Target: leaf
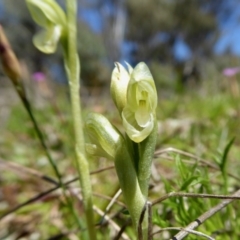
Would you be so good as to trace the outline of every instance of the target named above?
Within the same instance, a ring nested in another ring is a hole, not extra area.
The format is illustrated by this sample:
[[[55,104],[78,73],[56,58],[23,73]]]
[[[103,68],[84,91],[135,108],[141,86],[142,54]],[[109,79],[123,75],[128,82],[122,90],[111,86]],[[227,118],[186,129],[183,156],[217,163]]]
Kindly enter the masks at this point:
[[[184,182],[183,183],[180,189],[180,191],[187,190],[188,187],[192,184],[194,180],[198,180],[200,178],[197,176],[193,176],[189,178]]]
[[[185,180],[187,176],[188,170],[184,165],[179,155],[176,155],[175,158],[176,166],[181,178],[181,179]]]
[[[235,137],[233,137],[226,146],[223,153],[222,158],[220,160],[219,166],[221,171],[222,171],[223,174],[225,174],[226,170],[226,166],[228,154],[233,143],[234,143]]]

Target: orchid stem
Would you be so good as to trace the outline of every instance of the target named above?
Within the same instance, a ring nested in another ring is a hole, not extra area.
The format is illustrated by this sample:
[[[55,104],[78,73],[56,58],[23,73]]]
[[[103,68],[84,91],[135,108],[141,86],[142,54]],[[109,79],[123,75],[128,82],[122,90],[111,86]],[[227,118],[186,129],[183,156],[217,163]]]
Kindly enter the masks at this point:
[[[94,224],[93,210],[92,195],[92,191],[90,177],[89,167],[85,152],[85,143],[84,139],[82,118],[81,111],[80,97],[79,93],[80,87],[80,83],[79,79],[80,73],[80,61],[77,52],[77,29],[76,25],[77,21],[77,0],[68,0],[66,5],[67,9],[68,35],[68,41],[67,49],[65,49],[65,64],[67,69],[70,91],[71,104],[72,108],[73,124],[75,139],[76,166],[78,171],[80,183],[82,191],[83,202],[87,224],[89,239],[94,240],[96,239],[96,234]]]

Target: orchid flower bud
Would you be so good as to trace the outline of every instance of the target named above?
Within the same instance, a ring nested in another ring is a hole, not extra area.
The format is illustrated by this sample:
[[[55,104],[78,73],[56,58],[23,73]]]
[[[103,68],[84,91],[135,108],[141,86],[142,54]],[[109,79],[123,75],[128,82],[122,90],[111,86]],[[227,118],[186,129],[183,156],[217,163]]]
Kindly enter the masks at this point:
[[[128,72],[120,63],[116,62],[115,65],[115,67],[112,73],[111,83],[111,87],[110,87],[112,98],[114,102],[120,113],[121,113],[126,104],[127,90],[128,85],[130,78],[130,74],[132,70],[131,66],[128,64],[127,63],[128,68]]]
[[[34,45],[41,51],[48,54],[55,52],[57,44],[60,39],[65,33],[67,23],[66,16],[64,12],[58,4],[53,0],[26,0],[27,5],[32,16],[35,22],[45,29],[38,33],[34,36],[33,41]]]
[[[128,84],[127,93],[127,101],[125,106],[122,112],[123,125],[127,134],[131,140],[137,143],[142,142],[146,138],[147,138],[152,131],[154,126],[155,117],[155,113],[157,105],[157,93],[154,81],[152,76],[146,64],[141,62],[134,68],[130,76],[130,80]]]
[[[86,123],[86,130],[91,142],[91,144],[87,144],[86,146],[86,150],[89,154],[97,156],[105,157],[110,159],[113,160],[115,159],[116,151],[117,148],[123,139],[119,132],[112,125],[103,115],[96,113],[91,113],[87,116]]]

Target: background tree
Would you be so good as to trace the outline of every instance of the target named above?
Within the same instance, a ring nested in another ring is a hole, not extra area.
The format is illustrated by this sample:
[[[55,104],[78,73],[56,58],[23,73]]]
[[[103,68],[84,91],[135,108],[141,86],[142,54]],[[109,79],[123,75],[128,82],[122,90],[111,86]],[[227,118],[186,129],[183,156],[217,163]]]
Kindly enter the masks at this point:
[[[212,0],[179,0],[175,1],[161,0],[79,0],[79,44],[78,49],[82,59],[82,78],[85,83],[90,86],[96,85],[101,86],[105,84],[110,78],[110,71],[115,61],[121,61],[125,60],[134,65],[140,61],[154,62],[157,70],[159,64],[165,64],[174,65],[178,64],[177,51],[180,43],[187,49],[189,53],[187,57],[196,61],[214,56],[214,52],[213,48],[220,35],[221,26],[220,21],[226,21],[231,15],[231,11],[240,0],[225,1],[221,0],[216,1]],[[33,46],[31,39],[38,29],[30,18],[23,0],[2,0],[3,10],[0,12],[5,12],[1,18],[1,22],[4,26],[7,34],[12,42],[14,42],[13,47],[19,57],[27,61],[33,72],[48,68],[52,73],[56,74],[55,79],[58,80],[63,78],[62,70],[58,68],[62,65],[60,54],[51,55],[47,58],[37,50]],[[180,68],[181,75],[185,66],[182,62]],[[176,69],[170,70],[178,73],[179,65]],[[58,1],[63,4],[63,0]],[[98,17],[93,18],[93,15]]]
[[[199,1],[185,0],[172,1],[164,0],[130,0],[126,2],[128,20],[126,38],[129,41],[135,42],[137,46],[133,53],[135,61],[139,61],[139,59],[156,59],[162,61],[169,61],[173,60],[174,54],[174,45],[181,39],[189,48],[193,55],[200,54],[206,55],[212,53],[212,48],[216,40],[218,33],[217,13],[222,1],[218,1],[218,5],[213,1],[197,0]]]

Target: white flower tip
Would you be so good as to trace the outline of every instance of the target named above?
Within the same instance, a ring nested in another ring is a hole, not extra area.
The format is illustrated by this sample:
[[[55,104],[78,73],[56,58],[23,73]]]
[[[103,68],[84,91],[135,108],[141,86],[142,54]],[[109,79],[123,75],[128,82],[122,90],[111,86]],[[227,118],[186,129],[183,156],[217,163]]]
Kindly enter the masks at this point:
[[[125,63],[127,66],[129,74],[131,74],[133,70],[132,66],[127,62],[125,60]]]
[[[119,67],[120,63],[116,62],[113,64],[115,65],[115,69],[113,70],[117,69],[118,71],[119,73],[120,71],[120,65]]]

